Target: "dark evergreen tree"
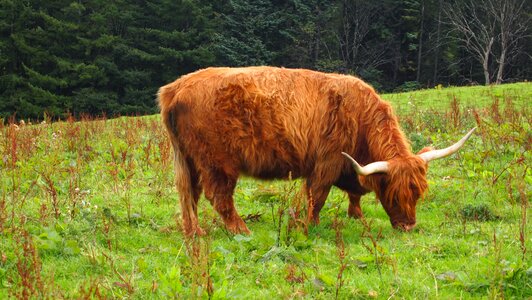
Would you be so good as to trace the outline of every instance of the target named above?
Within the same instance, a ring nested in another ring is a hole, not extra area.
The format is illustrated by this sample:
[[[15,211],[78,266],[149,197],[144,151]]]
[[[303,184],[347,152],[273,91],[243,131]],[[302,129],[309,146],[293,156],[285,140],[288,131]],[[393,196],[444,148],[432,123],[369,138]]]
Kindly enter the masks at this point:
[[[448,19],[448,3],[457,7],[471,0],[410,0],[406,1],[390,0],[247,0],[149,0],[145,1],[67,0],[48,1],[36,0],[0,0],[0,118],[15,114],[20,118],[42,118],[45,114],[62,119],[66,114],[143,114],[156,112],[155,95],[157,88],[181,75],[212,65],[225,66],[268,65],[310,68],[324,71],[354,74],[371,83],[381,91],[404,90],[439,84],[472,84],[484,81],[483,68],[469,52],[465,51]],[[511,0],[519,5],[519,19],[498,15],[494,19],[500,26],[493,28],[494,43],[487,67],[496,82],[530,79],[532,68],[530,53],[532,46],[530,19],[531,1]],[[490,0],[493,11],[504,3]]]
[[[155,94],[158,87],[180,75],[214,63],[214,57],[209,50],[213,29],[214,18],[210,6],[200,1],[178,1],[162,0],[146,2],[88,0],[90,1],[19,1],[1,0],[0,44],[1,90],[0,112],[5,116],[15,114],[20,117],[42,118],[44,112],[53,117],[63,117],[68,113],[105,114],[109,115],[154,113],[156,109]]]
[[[7,20],[1,24],[2,38],[1,46],[3,55],[8,55],[7,59],[2,59],[2,83],[3,91],[0,96],[3,100],[0,105],[0,111],[10,113],[16,112],[23,116],[37,118],[42,117],[44,112],[50,115],[60,114],[65,108],[69,91],[70,79],[64,77],[63,73],[69,66],[77,49],[75,34],[78,29],[77,25],[57,18],[54,14],[56,12],[54,6],[39,3],[27,4],[21,1],[3,1],[1,10]],[[62,3],[56,3],[59,7]]]
[[[243,66],[271,64],[274,58],[274,52],[267,47],[268,41],[275,27],[275,22],[273,12],[275,8],[269,0],[254,0],[250,1],[242,0],[231,0],[225,8],[221,15],[222,25],[222,30],[215,34],[213,49],[217,57],[217,63],[221,65],[232,66]]]

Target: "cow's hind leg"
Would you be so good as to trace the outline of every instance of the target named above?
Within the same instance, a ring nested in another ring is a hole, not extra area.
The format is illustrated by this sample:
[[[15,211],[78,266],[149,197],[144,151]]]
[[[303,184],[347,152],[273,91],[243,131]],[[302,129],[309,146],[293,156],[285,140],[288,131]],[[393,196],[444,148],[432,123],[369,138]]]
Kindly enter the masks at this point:
[[[232,177],[225,173],[219,170],[211,170],[202,175],[202,182],[204,187],[205,195],[210,201],[215,209],[221,217],[226,226],[227,230],[235,234],[249,234],[251,233],[244,222],[238,214],[234,205],[233,195],[237,180],[237,176]]]
[[[193,205],[193,210],[195,215],[197,216],[198,208],[198,203],[202,192],[202,188],[200,180],[199,175],[195,167],[191,167],[190,170],[190,174],[192,187]],[[192,166],[192,164],[190,161],[190,165]]]
[[[205,235],[205,231],[199,226],[197,210],[198,210],[198,203],[202,189],[198,174],[196,169],[191,161],[187,159],[185,162],[188,168],[188,176],[180,174],[182,176],[176,176],[176,182],[177,188],[181,191],[180,200],[181,210],[183,221],[183,229],[186,236]]]

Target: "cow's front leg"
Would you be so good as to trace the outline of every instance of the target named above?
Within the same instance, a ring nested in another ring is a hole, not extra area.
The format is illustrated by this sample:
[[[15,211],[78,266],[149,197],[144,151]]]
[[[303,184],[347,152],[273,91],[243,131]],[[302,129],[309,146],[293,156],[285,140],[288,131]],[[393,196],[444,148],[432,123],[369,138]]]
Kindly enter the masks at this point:
[[[348,193],[349,200],[348,215],[349,217],[356,218],[362,218],[363,214],[361,209],[360,204],[361,195],[357,194]]]
[[[315,224],[319,224],[320,221],[319,214],[325,203],[327,197],[331,188],[331,185],[319,186],[313,185],[307,180],[306,188],[308,200],[309,210],[308,218]]]

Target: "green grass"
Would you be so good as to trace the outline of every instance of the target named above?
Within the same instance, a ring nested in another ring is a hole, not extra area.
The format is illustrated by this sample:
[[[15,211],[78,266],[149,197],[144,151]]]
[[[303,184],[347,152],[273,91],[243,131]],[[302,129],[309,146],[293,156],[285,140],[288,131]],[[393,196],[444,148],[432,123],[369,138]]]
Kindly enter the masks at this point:
[[[456,87],[446,87],[438,86],[433,89],[428,89],[409,92],[381,95],[384,99],[394,104],[394,108],[400,113],[407,113],[416,109],[416,107],[424,109],[428,108],[440,111],[449,109],[449,105],[455,97],[464,108],[473,108],[488,107],[493,104],[494,100],[498,99],[503,106],[507,99],[511,99],[514,105],[518,107],[530,106],[532,98],[532,83],[524,82],[520,83],[486,86]]]
[[[236,207],[254,233],[250,236],[230,235],[206,199],[200,199],[200,221],[209,234],[205,237],[185,241],[181,232],[178,197],[174,190],[170,146],[157,116],[32,125],[0,127],[0,297],[75,298],[176,298],[251,299],[306,298],[310,299],[397,298],[450,299],[465,298],[532,298],[532,246],[528,200],[532,195],[531,147],[532,143],[532,113],[528,103],[532,97],[532,83],[486,87],[446,88],[382,96],[393,104],[415,151],[428,144],[440,147],[454,142],[473,126],[480,127],[459,154],[431,163],[428,176],[430,190],[417,209],[418,226],[413,232],[405,233],[392,229],[387,215],[371,193],[363,198],[364,221],[347,218],[347,198],[339,189],[333,189],[321,213],[321,225],[306,227],[293,219],[305,219],[299,181],[260,181],[250,178],[240,179],[235,194]]]

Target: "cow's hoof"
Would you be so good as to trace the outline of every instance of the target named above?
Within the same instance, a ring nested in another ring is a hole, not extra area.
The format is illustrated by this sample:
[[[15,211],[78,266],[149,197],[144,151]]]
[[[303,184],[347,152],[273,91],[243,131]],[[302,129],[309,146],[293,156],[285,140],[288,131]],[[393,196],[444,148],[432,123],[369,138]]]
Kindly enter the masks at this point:
[[[363,214],[360,208],[361,207],[351,207],[351,205],[348,209],[348,216],[352,218],[357,219],[363,218]]]
[[[319,225],[320,221],[320,220],[319,216],[312,216],[314,217],[310,218],[310,223],[313,225]]]
[[[185,236],[191,238],[191,237],[200,236],[205,236],[206,234],[205,230],[198,226],[191,228],[185,230]]]
[[[226,226],[228,231],[234,234],[243,234],[247,235],[251,234],[251,232],[247,227],[245,223],[241,220],[226,224]]]

